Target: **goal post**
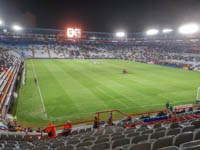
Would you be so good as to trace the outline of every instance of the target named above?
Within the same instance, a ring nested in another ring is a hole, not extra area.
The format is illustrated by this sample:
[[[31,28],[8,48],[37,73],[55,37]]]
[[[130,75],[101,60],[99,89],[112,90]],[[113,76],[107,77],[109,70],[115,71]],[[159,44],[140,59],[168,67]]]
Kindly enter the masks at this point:
[[[200,87],[198,87],[197,90],[197,94],[196,101],[199,102],[200,102]]]

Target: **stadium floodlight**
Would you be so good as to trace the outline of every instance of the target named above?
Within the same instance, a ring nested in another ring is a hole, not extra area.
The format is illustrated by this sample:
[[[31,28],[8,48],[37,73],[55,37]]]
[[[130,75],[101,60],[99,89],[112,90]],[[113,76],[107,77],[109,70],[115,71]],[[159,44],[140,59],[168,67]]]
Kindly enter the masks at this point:
[[[191,23],[192,24],[188,24],[182,25],[179,29],[179,33],[184,34],[193,34],[199,31],[199,26],[197,24]]]
[[[18,31],[20,31],[24,29],[20,26],[18,25],[14,25],[12,26],[13,30]]]
[[[1,19],[0,21],[0,26],[4,25],[3,24],[3,21]]]
[[[146,33],[148,36],[155,35],[159,33],[159,30],[155,29],[149,29],[151,30],[147,30]]]
[[[116,35],[118,37],[124,37],[125,35],[125,33],[123,32],[117,32]]]
[[[172,29],[163,29],[162,32],[165,33],[169,33],[173,31]]]

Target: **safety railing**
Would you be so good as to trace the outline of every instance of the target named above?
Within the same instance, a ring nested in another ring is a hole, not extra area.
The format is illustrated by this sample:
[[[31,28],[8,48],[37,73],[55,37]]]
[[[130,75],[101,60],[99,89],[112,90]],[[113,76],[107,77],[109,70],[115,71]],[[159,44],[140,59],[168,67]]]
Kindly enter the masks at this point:
[[[114,113],[118,113],[126,118],[131,117],[138,120],[138,122],[133,125],[135,126],[129,126],[128,123],[128,119],[126,119],[125,128],[133,127],[144,124],[150,125],[158,123],[169,122],[178,122],[191,119],[200,118],[200,106],[196,105],[192,106],[187,106],[179,108],[177,108],[172,112],[171,112],[167,109],[155,111],[149,112],[137,113],[133,114],[129,114],[119,111],[121,110],[117,110],[103,111],[94,113],[94,116],[97,117],[98,127],[97,129],[101,128],[100,127],[101,115],[109,113],[110,124],[114,119]],[[154,121],[146,123],[141,120],[143,119],[136,119],[140,116],[148,115],[150,116],[153,114],[157,114],[161,112],[169,113],[166,119],[164,120]],[[199,110],[199,114],[194,114],[194,113],[189,117],[187,118],[186,116],[185,118],[181,116],[177,117],[177,113],[180,112],[191,109],[197,109],[198,112]],[[47,127],[43,130],[41,130],[41,132],[39,134],[31,135],[26,131],[25,130],[21,130],[26,134],[26,139],[29,140],[30,138],[30,136],[38,136],[41,138],[39,139],[44,139],[43,134],[44,136],[44,131],[49,128],[53,128],[51,127]],[[94,122],[96,120],[92,119],[89,119],[85,120],[81,120],[73,121],[70,123],[74,126],[75,125],[85,124],[88,123],[90,124]],[[66,124],[63,124],[59,125],[53,127],[58,128],[65,126],[64,125]],[[2,129],[4,130],[11,131],[11,129]],[[2,130],[1,128],[0,130]]]

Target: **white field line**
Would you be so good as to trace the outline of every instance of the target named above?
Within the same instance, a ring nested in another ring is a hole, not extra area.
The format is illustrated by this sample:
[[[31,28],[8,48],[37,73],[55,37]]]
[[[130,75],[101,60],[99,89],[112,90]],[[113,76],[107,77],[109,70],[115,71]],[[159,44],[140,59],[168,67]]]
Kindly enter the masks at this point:
[[[90,115],[95,113],[97,112],[90,112],[86,113],[82,113],[73,115],[69,115],[58,117],[49,117],[49,119],[66,119],[64,118],[68,119],[66,118],[72,118],[78,116],[89,115],[90,113]],[[151,105],[145,105],[132,107],[124,108],[119,109],[119,110],[123,110],[137,108],[151,107],[154,106],[164,106],[165,108],[165,104],[153,104]],[[184,101],[179,101],[171,103],[169,104],[175,104],[183,102],[192,102],[192,100],[182,100]],[[101,110],[98,112],[104,111],[106,110]]]
[[[42,105],[43,109],[44,117],[47,118],[47,115],[46,110],[44,104],[44,102],[40,88],[38,79],[35,69],[34,65],[32,61],[31,59],[31,61],[33,70],[35,78],[37,79],[37,84],[38,90],[40,97],[40,98]]]

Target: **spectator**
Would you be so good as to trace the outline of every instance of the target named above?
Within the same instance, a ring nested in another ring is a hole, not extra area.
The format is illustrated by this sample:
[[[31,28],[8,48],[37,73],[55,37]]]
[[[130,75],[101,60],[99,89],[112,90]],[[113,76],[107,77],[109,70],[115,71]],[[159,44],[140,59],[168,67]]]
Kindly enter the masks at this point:
[[[15,128],[12,122],[9,121],[7,125],[9,131],[15,131]]]
[[[67,124],[63,126],[62,136],[63,134],[63,136],[67,136],[71,134],[72,132],[72,126],[71,121],[67,121],[66,123]]]
[[[9,121],[7,127],[8,125],[8,129],[13,129],[14,127],[12,123],[12,122]]]
[[[112,114],[111,113],[109,114],[108,123],[109,125],[113,125],[112,120]]]
[[[44,132],[48,133],[48,138],[51,139],[55,138],[56,136],[56,128],[54,124],[51,123],[50,122],[44,130]]]
[[[173,113],[173,106],[169,105],[171,106],[169,108],[171,113]]]
[[[33,130],[29,127],[28,126],[27,132],[33,132]]]
[[[13,118],[13,120],[16,128],[17,124],[17,117],[16,114]]]
[[[98,128],[98,120],[96,116],[94,118],[93,128],[96,129]]]
[[[169,102],[167,102],[166,105],[166,109],[169,109]]]
[[[21,132],[22,130],[22,128],[19,124],[17,128],[16,127],[16,132]]]
[[[41,131],[41,129],[39,128],[35,131],[38,133],[42,132]]]

